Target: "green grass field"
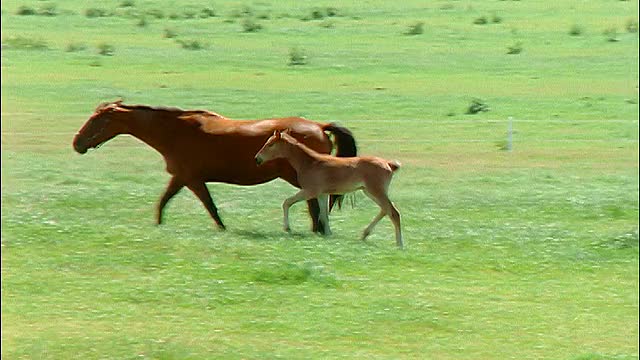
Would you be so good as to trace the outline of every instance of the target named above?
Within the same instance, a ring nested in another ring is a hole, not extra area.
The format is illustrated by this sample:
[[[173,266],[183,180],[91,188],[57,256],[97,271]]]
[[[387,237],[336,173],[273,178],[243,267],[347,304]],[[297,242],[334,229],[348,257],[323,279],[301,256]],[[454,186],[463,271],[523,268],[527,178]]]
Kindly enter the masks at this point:
[[[638,359],[638,1],[481,1],[445,0],[428,2],[346,1],[105,1],[92,5],[69,0],[2,2],[2,359],[369,359],[560,359],[579,360]],[[281,231],[281,202],[296,190],[281,180],[253,187],[208,184],[228,230],[220,233],[198,200],[185,189],[168,205],[163,226],[154,226],[154,208],[169,178],[160,155],[133,138],[122,136],[81,157],[71,149],[72,137],[100,102],[122,98],[129,103],[208,109],[235,119],[298,115],[321,121],[338,121],[354,132],[361,153],[401,160],[403,166],[392,183],[390,195],[402,214],[406,251],[397,251],[389,219],[383,220],[365,244],[357,239],[378,208],[362,194],[332,216],[332,237],[313,236],[304,205],[292,208],[292,235]],[[513,151],[505,151],[508,117],[514,118]],[[467,114],[474,99],[487,106],[489,111]]]

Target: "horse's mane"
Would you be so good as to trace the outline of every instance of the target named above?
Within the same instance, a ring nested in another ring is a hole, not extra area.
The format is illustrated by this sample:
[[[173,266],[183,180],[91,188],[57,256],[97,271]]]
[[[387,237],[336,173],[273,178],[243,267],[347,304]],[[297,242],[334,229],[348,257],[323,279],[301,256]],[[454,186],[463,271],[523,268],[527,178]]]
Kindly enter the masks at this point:
[[[160,106],[138,105],[140,104],[133,105],[123,104],[122,101],[116,101],[114,102],[107,102],[103,103],[98,106],[98,110],[103,109],[110,105],[116,105],[121,108],[129,110],[136,110],[160,112],[181,113],[201,114],[206,115],[211,115],[217,117],[223,118],[225,117],[212,111],[204,110],[186,110],[176,107]]]

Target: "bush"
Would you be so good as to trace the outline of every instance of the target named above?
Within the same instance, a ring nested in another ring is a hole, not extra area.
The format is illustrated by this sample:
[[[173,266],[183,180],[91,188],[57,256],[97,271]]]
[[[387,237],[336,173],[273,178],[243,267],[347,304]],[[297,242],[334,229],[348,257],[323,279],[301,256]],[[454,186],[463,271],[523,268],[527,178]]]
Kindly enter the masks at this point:
[[[16,13],[18,15],[26,16],[31,15],[35,15],[37,14],[36,10],[30,7],[24,5],[19,7]]]
[[[100,43],[98,46],[98,52],[100,55],[107,56],[113,56],[115,51],[115,47],[112,45],[105,43]]]
[[[487,104],[482,100],[477,98],[474,98],[471,103],[468,107],[466,114],[476,114],[482,112],[488,112],[489,108]]]
[[[474,24],[479,25],[484,25],[488,23],[488,20],[486,16],[482,16],[478,18],[476,18],[473,22]]]
[[[177,34],[174,29],[166,28],[164,30],[164,38],[168,38],[169,39],[174,38],[178,35]]]
[[[200,17],[202,18],[206,18],[215,17],[216,15],[215,11],[211,8],[203,8],[200,13]]]
[[[86,45],[81,43],[69,43],[66,48],[65,51],[68,52],[76,52],[86,50]]]
[[[54,16],[58,15],[58,13],[56,5],[52,3],[46,3],[42,5],[38,11],[38,15],[45,16]]]
[[[507,54],[513,55],[514,54],[520,54],[523,50],[522,43],[520,42],[518,42],[512,45],[507,48]]]
[[[625,25],[627,32],[632,33],[637,33],[638,31],[638,21],[634,19],[628,19]]]
[[[289,57],[289,63],[287,63],[291,66],[302,65],[306,65],[308,57],[307,56],[302,49],[295,47],[291,49],[290,48]]]
[[[619,41],[618,37],[618,33],[616,28],[615,27],[611,27],[606,29],[603,31],[603,34],[608,42],[615,42]]]
[[[408,30],[405,33],[405,35],[418,35],[423,33],[424,31],[423,26],[424,28],[424,22],[417,22],[409,26]]]
[[[199,42],[201,41],[195,40],[178,40],[176,41],[183,49],[190,50],[200,50],[204,48],[204,45]]]
[[[2,46],[11,49],[36,50],[44,50],[48,49],[47,43],[44,40],[19,36],[11,36],[2,40]]]
[[[85,16],[89,18],[105,17],[109,16],[109,14],[107,10],[99,8],[90,8],[85,10]]]
[[[249,32],[249,33],[253,32],[257,32],[263,29],[262,25],[251,18],[249,17],[243,20],[241,24],[244,32]]]
[[[569,31],[569,35],[574,36],[579,36],[583,34],[584,30],[582,26],[578,25],[573,25],[570,29]]]
[[[135,4],[133,0],[125,0],[121,2],[120,7],[135,7]]]

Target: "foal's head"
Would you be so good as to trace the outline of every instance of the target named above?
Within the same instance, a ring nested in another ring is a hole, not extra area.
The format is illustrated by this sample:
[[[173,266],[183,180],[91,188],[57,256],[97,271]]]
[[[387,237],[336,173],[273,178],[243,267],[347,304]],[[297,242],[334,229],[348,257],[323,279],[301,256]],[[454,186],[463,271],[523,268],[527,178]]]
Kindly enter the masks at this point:
[[[97,147],[119,134],[123,133],[125,129],[122,122],[117,120],[124,115],[132,110],[121,107],[122,100],[114,102],[100,104],[75,136],[73,142],[73,146],[76,151],[81,154],[86,153],[88,149]]]
[[[283,147],[283,143],[289,142],[293,139],[286,131],[275,130],[271,137],[270,136],[263,146],[258,152],[255,157],[256,163],[259,165],[266,161],[267,161],[284,157]]]

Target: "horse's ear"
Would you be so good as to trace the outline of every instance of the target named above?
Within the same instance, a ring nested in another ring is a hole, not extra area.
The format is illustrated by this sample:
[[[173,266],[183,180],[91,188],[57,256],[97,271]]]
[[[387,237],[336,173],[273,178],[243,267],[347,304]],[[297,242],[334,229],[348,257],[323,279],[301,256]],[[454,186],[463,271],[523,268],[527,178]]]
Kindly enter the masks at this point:
[[[273,136],[274,136],[276,140],[277,140],[281,138],[281,131],[277,130],[274,130]]]

